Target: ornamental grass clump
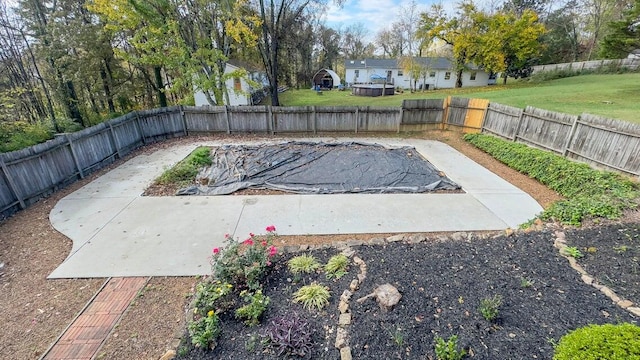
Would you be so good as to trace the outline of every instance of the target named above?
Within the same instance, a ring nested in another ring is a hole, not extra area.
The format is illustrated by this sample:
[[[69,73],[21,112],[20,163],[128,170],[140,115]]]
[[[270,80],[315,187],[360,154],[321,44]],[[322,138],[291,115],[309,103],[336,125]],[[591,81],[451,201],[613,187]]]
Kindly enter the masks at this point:
[[[326,277],[329,279],[335,278],[338,279],[347,274],[347,269],[349,262],[348,257],[343,254],[339,254],[330,258],[324,268],[325,269]]]
[[[319,284],[315,283],[301,287],[294,295],[293,301],[297,303],[301,303],[305,309],[311,310],[313,309],[320,310],[326,306],[329,302],[330,294],[329,288],[325,286]]]
[[[636,325],[628,323],[621,324],[589,325],[570,332],[563,336],[555,348],[554,353],[553,360],[572,360],[576,359],[585,360],[640,360],[640,327]]]
[[[491,322],[495,321],[498,317],[499,313],[499,309],[502,304],[502,296],[498,295],[488,298],[482,299],[480,303],[479,310],[482,315],[486,320]]]
[[[553,153],[529,147],[523,144],[508,142],[489,135],[479,134],[466,134],[464,139],[510,167],[535,179],[567,198],[553,204],[540,215],[541,219],[548,220],[554,219],[565,224],[580,225],[585,218],[597,218],[618,219],[626,209],[636,209],[639,192],[639,184],[618,174],[607,171],[594,170],[587,164],[574,162]]]
[[[303,255],[296,256],[290,259],[287,264],[290,272],[295,275],[299,275],[305,273],[312,273],[319,269],[321,265],[312,255],[303,254]]]

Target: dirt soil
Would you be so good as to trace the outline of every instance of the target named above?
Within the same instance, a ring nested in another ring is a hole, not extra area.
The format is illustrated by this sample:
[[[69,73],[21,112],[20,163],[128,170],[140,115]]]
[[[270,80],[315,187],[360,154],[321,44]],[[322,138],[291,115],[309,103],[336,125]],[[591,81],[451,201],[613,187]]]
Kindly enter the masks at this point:
[[[145,147],[42,201],[0,223],[0,265],[0,303],[0,320],[4,326],[0,338],[0,349],[3,359],[38,359],[63,331],[104,283],[105,279],[46,280],[46,276],[62,262],[71,249],[71,241],[53,229],[48,220],[49,213],[58,200],[134,156],[152,152],[178,144],[209,140],[224,140],[226,136],[175,139]],[[154,278],[123,317],[119,325],[110,335],[99,354],[102,359],[158,359],[166,350],[175,346],[177,334],[184,330],[184,315],[196,278]],[[410,135],[416,137],[443,141],[531,195],[544,207],[561,197],[534,180],[507,167],[463,141],[459,134],[451,132],[431,132]],[[355,236],[281,237],[281,244],[320,244],[356,238],[365,239],[375,235]],[[579,283],[561,260],[545,258],[561,282],[552,284],[561,289],[573,289],[568,282]],[[365,246],[359,249],[363,258],[373,264],[382,259],[392,259],[402,255],[408,259],[404,263],[411,264],[412,253],[377,257],[378,248]],[[480,283],[491,280],[497,289],[510,283],[487,268],[474,281]],[[469,259],[463,256],[474,250],[475,242],[453,251],[450,261],[464,257],[462,261],[473,262],[474,256]],[[529,247],[519,249],[519,253],[525,254],[540,247],[544,250],[547,239],[528,239]],[[583,307],[567,305],[569,309],[575,309],[589,322],[592,318],[590,305]],[[389,266],[381,267],[381,272],[391,272],[385,276],[409,276],[405,271],[397,271],[388,261]],[[438,277],[446,279],[455,274],[446,267],[434,269]],[[261,138],[261,136],[231,136],[232,141]],[[595,294],[578,292],[586,295],[585,301],[602,301]],[[469,297],[480,294],[470,290],[457,296]],[[397,326],[407,326],[402,335],[410,337],[409,322]],[[410,300],[413,283],[403,288]],[[399,246],[397,250],[388,247],[385,251],[407,251],[406,245]],[[352,344],[361,344],[362,355],[366,356],[365,344],[358,340]],[[560,269],[570,273],[566,284]],[[445,286],[441,301],[449,300]],[[377,273],[372,273],[369,280],[378,282]],[[365,135],[370,136],[393,137],[397,134]],[[415,341],[405,341],[406,346],[418,346]],[[542,288],[544,297],[548,294],[545,284]],[[601,309],[609,309],[608,304],[602,304]],[[419,350],[411,350],[410,354],[419,354]],[[619,314],[614,309],[609,314]],[[407,302],[406,307],[415,308]],[[447,330],[436,328],[446,334]],[[490,254],[489,249],[481,250]],[[510,293],[504,292],[505,299]],[[462,246],[454,243],[449,246]],[[427,248],[427,244],[418,246]]]
[[[459,349],[463,349],[474,359],[552,359],[554,345],[566,332],[588,324],[639,322],[639,318],[620,308],[595,288],[582,282],[579,274],[569,268],[568,263],[553,246],[554,233],[548,229],[544,231],[521,233],[510,236],[438,240],[434,238],[419,244],[400,243],[372,246],[353,246],[354,254],[364,260],[367,268],[366,279],[350,298],[351,323],[347,326],[348,342],[354,359],[435,359],[434,340],[435,335],[447,339],[452,335],[458,335]],[[217,347],[212,352],[186,347],[179,359],[276,359],[274,352],[260,342],[269,322],[275,318],[296,313],[309,323],[315,345],[304,359],[340,359],[340,353],[335,346],[339,314],[338,307],[340,296],[360,270],[353,263],[348,275],[338,281],[329,281],[322,272],[306,276],[298,283],[292,283],[293,275],[286,269],[286,262],[292,255],[280,259],[265,281],[265,293],[272,300],[261,325],[251,328],[244,326],[228,314],[222,316],[222,336]],[[291,301],[293,294],[300,286],[316,282],[330,287],[332,295],[329,305],[321,311],[308,311]],[[356,302],[379,286],[387,283],[395,286],[403,297],[389,312],[382,311],[374,299]],[[611,225],[598,233],[603,243],[621,232],[633,238],[634,247],[640,245],[638,226]],[[496,321],[487,321],[479,312],[481,300],[500,296],[502,301]],[[322,262],[340,251],[331,249],[307,252]],[[568,242],[583,235],[590,236],[594,229],[567,234]]]

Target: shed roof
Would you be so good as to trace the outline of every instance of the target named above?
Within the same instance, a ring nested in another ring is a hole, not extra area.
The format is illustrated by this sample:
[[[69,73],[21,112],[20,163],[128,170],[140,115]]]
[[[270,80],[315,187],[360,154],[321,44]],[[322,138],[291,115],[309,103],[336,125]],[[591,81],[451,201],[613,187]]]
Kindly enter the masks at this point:
[[[327,75],[331,76],[334,86],[336,86],[341,83],[340,77],[332,70],[328,69],[320,69],[314,76],[314,82],[318,76],[325,77],[323,76]]]

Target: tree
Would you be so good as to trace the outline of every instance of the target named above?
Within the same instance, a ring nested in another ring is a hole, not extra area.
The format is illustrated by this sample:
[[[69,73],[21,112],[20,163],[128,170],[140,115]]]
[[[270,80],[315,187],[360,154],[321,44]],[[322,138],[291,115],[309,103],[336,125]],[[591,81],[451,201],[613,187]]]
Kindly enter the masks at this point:
[[[550,63],[560,63],[577,61],[585,53],[585,49],[581,42],[580,33],[580,21],[577,13],[575,9],[578,5],[575,0],[570,0],[565,6],[552,12],[546,19],[545,24],[547,31],[540,42],[544,45],[544,50],[541,59],[541,63],[545,64]]]
[[[367,57],[372,57],[374,49],[374,45],[366,41],[367,30],[362,23],[356,23],[344,29],[342,36],[342,50],[345,57],[351,59],[361,59]]]
[[[337,69],[338,58],[340,57],[340,47],[341,37],[339,32],[332,28],[327,27],[321,24],[318,29],[319,34],[318,39],[318,44],[319,48],[317,58],[318,68],[322,68]]]
[[[383,29],[378,32],[375,39],[375,42],[378,47],[382,49],[383,56],[389,58],[397,58],[403,55],[405,47],[404,37],[403,36],[398,23],[393,23],[389,29]]]
[[[610,22],[608,26],[609,34],[605,36],[600,46],[600,55],[607,58],[624,58],[632,51],[640,48],[640,0],[635,0],[632,7],[628,10],[624,12],[624,16],[622,20]]]
[[[506,0],[503,5],[503,11],[508,13],[511,12],[518,16],[522,16],[526,10],[532,11],[539,16],[545,13],[545,10],[551,0]]]

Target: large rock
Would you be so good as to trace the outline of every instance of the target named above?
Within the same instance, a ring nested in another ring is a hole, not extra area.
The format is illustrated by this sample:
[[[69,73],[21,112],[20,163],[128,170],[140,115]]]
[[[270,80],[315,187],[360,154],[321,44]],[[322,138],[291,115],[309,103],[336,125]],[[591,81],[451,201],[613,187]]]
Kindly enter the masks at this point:
[[[397,289],[397,288],[392,285],[387,283],[379,286],[370,294],[357,300],[358,303],[362,303],[370,298],[375,298],[378,304],[383,312],[387,312],[391,310],[400,300],[402,296]]]

